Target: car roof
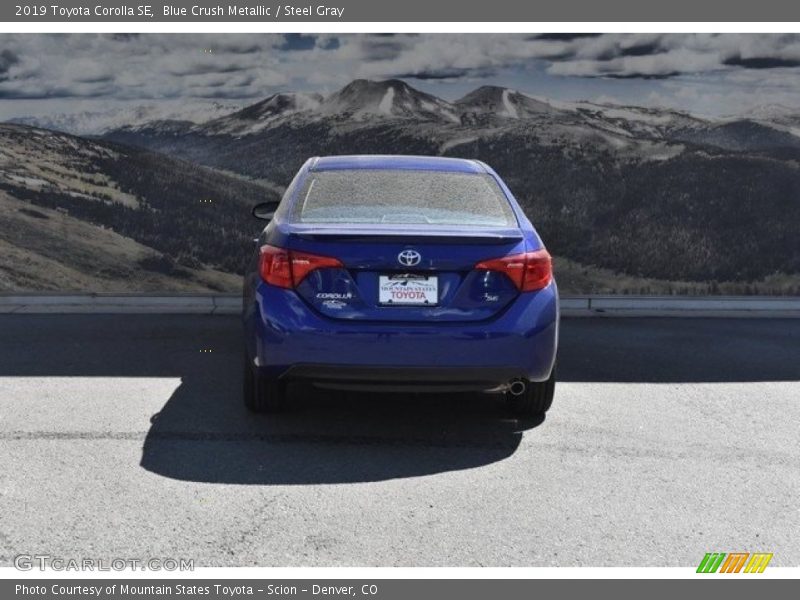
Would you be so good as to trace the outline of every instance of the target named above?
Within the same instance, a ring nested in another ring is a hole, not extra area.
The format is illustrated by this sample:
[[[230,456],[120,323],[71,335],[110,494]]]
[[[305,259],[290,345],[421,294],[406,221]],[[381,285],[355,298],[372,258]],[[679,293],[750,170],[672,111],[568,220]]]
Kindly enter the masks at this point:
[[[478,161],[465,159],[425,156],[386,155],[346,155],[342,156],[334,156],[318,157],[313,160],[310,170],[314,171],[335,170],[372,169],[393,170],[418,170],[472,173],[486,173],[487,171],[484,165]]]

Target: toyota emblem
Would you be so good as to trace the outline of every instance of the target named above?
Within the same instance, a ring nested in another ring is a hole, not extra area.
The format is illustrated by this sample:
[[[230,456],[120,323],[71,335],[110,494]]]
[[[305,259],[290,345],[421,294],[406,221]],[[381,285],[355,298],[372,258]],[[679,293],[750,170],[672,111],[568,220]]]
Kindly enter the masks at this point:
[[[404,266],[410,267],[418,265],[421,261],[421,257],[420,253],[415,250],[407,249],[400,252],[397,258],[399,263]]]

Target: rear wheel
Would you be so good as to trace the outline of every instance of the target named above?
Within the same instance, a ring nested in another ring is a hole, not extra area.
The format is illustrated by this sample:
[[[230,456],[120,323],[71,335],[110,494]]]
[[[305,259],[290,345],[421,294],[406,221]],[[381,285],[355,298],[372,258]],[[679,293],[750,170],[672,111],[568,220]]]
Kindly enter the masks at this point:
[[[285,408],[286,396],[286,385],[280,381],[268,379],[260,375],[252,365],[246,351],[244,355],[243,390],[243,397],[245,405],[250,411],[257,413],[268,413],[277,412]]]
[[[517,416],[526,417],[532,417],[543,416],[551,406],[554,396],[556,377],[555,367],[551,373],[550,377],[545,382],[534,382],[526,381],[526,389],[522,394],[514,396],[509,392],[506,393],[506,398],[511,409]]]

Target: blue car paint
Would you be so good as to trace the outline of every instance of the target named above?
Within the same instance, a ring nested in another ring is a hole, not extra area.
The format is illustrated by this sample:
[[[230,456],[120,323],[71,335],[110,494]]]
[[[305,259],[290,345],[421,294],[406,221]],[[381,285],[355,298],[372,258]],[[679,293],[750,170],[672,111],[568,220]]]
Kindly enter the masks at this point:
[[[309,364],[348,367],[447,367],[468,370],[483,367],[501,367],[532,381],[545,381],[550,375],[555,361],[558,339],[558,296],[555,281],[539,291],[519,293],[505,275],[470,270],[478,261],[543,248],[542,241],[503,181],[490,167],[478,161],[446,158],[389,156],[351,156],[308,159],[288,188],[277,214],[258,238],[256,246],[267,244],[339,258],[347,266],[350,258],[383,265],[405,247],[423,248],[440,277],[440,306],[386,308],[378,305],[376,279],[352,285],[361,274],[355,269],[325,269],[311,273],[295,291],[279,288],[261,281],[255,255],[245,277],[244,310],[245,337],[248,355],[264,377],[280,378],[294,365]],[[496,180],[508,200],[520,227],[516,229],[486,229],[487,244],[447,244],[447,239],[476,233],[456,227],[434,227],[439,243],[425,244],[425,236],[408,236],[407,226],[348,226],[312,225],[288,222],[286,216],[310,173],[328,169],[393,169],[447,171],[489,174]],[[315,285],[354,295],[343,307],[331,308],[316,302],[309,290]],[[359,245],[351,241],[337,241],[335,233],[354,236],[380,234],[380,240],[370,245],[369,256],[358,256]],[[490,286],[498,300],[489,308],[479,302],[481,285]],[[485,276],[497,278],[488,283],[481,280]],[[450,302],[460,295],[455,309]],[[315,233],[322,233],[322,239],[315,239]]]

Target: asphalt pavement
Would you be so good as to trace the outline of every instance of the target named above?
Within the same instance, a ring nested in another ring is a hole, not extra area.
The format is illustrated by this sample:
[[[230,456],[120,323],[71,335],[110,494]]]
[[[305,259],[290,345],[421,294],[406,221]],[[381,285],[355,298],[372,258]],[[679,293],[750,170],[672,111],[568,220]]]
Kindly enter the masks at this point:
[[[773,551],[773,566],[800,566],[800,319],[564,319],[555,405],[544,421],[516,421],[493,396],[329,394],[309,388],[293,389],[294,410],[279,417],[250,415],[241,403],[241,333],[237,317],[169,315],[0,315],[0,565],[9,566],[17,554],[46,554],[68,558],[191,557],[198,566],[696,566],[706,552]]]

